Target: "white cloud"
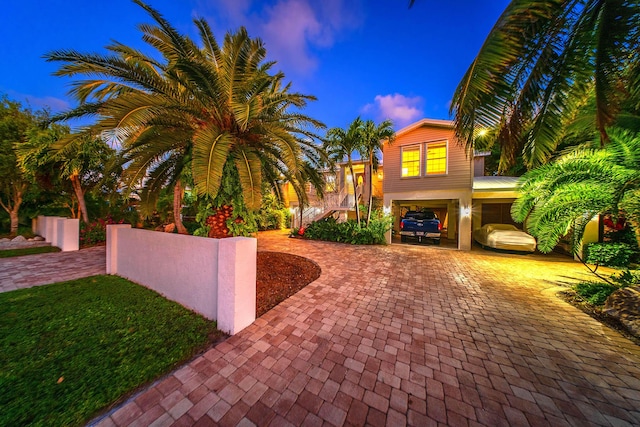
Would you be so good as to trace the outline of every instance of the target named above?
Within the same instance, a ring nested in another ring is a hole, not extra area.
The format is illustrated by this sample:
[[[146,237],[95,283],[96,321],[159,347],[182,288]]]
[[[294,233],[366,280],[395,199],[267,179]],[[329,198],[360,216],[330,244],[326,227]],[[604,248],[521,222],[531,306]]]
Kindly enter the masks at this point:
[[[315,69],[318,60],[309,53],[309,43],[325,43],[328,36],[322,34],[324,29],[317,19],[312,7],[306,1],[294,0],[286,0],[277,3],[273,8],[269,8],[267,14],[267,20],[262,27],[262,34],[265,40],[270,57],[291,66],[295,67],[298,71],[305,72]]]
[[[366,114],[371,113],[377,116],[378,119],[391,119],[394,123],[395,127],[401,127],[410,123],[422,117],[424,113],[422,109],[423,100],[420,96],[412,97],[407,97],[397,93],[386,95],[377,95],[374,99],[374,103],[368,104],[363,107],[361,111]]]
[[[278,62],[277,68],[285,68],[303,74],[311,72],[318,66],[318,58],[314,52],[315,49],[326,49],[334,45],[337,38],[347,30],[358,27],[362,22],[363,17],[362,2],[358,0],[325,0],[320,2],[311,0],[279,0],[268,2],[253,2],[249,0],[202,0],[198,7],[210,11],[215,10],[216,21],[222,16],[232,28],[242,25],[247,27],[251,36],[262,38],[265,42],[269,58]],[[212,15],[203,10],[204,15]]]

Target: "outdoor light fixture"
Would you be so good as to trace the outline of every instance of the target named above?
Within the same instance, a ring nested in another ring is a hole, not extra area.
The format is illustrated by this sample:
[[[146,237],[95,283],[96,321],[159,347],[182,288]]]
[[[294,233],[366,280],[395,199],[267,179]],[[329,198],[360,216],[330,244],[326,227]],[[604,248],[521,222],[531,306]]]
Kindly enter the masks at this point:
[[[386,216],[387,215],[391,213],[391,207],[389,206],[384,206],[383,208],[383,212]]]
[[[461,208],[461,215],[466,217],[470,216],[471,212],[471,208],[467,206]]]

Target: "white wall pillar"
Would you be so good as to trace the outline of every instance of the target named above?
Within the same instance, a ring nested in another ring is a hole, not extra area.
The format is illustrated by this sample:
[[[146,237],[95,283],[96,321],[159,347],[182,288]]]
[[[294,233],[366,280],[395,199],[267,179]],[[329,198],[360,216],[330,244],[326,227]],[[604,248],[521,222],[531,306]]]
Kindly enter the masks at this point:
[[[256,303],[256,263],[257,239],[242,237],[221,239],[219,243],[218,262],[218,291],[217,326],[219,330],[232,335],[243,329],[255,321]]]
[[[63,252],[68,251],[75,251],[79,250],[79,219],[70,219],[60,218],[55,221],[57,231],[56,233],[57,241],[53,244],[60,248]]]
[[[131,224],[110,224],[106,226],[106,274],[118,274],[118,250],[117,246],[118,240],[118,230],[131,228]]]
[[[46,231],[46,217],[40,214],[37,218],[37,229],[35,233],[36,234],[42,237],[45,237]]]
[[[46,222],[46,231],[45,242],[53,244],[51,245],[56,245],[58,240],[57,235],[57,221],[61,217],[51,217],[47,216],[45,220]]]

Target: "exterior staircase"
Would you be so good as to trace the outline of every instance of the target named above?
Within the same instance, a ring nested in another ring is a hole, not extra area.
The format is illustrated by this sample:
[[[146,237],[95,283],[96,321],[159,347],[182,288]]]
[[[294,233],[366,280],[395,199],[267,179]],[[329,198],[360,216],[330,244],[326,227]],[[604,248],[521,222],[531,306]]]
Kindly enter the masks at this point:
[[[355,195],[349,193],[347,189],[343,188],[338,191],[325,193],[324,198],[311,202],[310,205],[304,208],[301,220],[299,209],[294,212],[292,219],[292,228],[300,228],[301,225],[305,226],[313,222],[321,220],[337,214],[341,212],[346,212],[354,209],[355,196],[360,197],[362,194],[363,186],[361,185],[356,187]]]

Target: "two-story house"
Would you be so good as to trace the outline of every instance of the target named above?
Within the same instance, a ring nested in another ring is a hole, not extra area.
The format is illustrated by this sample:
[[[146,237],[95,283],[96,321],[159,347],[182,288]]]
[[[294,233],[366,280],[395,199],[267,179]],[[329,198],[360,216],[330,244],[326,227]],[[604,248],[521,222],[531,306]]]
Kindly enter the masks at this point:
[[[385,144],[383,148],[385,171],[383,184],[384,206],[395,216],[394,231],[399,232],[399,220],[407,210],[429,208],[437,213],[443,224],[446,238],[461,250],[470,250],[472,243],[472,230],[490,222],[511,223],[510,208],[516,196],[516,177],[484,176],[484,152],[469,157],[464,147],[456,139],[452,121],[423,119],[398,131],[394,144]],[[392,242],[391,231],[386,239]]]

